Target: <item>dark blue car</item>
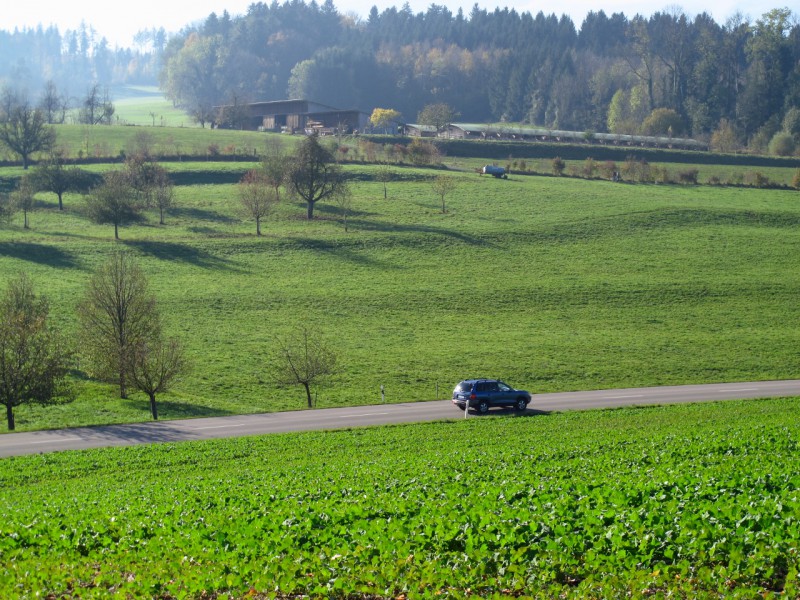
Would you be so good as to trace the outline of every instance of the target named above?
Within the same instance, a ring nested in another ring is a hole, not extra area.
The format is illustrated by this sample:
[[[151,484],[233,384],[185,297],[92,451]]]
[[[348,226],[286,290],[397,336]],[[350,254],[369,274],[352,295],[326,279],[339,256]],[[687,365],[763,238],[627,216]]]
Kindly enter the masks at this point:
[[[453,392],[452,401],[460,410],[465,410],[467,403],[470,408],[475,410],[480,414],[484,414],[493,406],[512,407],[518,411],[525,411],[531,400],[531,394],[527,391],[515,389],[500,380],[492,379],[471,379],[462,381],[456,386]]]

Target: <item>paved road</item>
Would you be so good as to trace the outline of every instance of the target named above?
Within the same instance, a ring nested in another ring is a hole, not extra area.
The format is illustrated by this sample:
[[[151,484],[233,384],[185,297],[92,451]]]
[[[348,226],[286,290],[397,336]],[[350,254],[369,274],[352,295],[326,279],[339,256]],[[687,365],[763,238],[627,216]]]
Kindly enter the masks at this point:
[[[464,414],[454,408],[449,400],[390,404],[183,420],[15,433],[0,435],[0,457],[79,449],[244,436],[293,431],[335,429],[385,424],[459,419]],[[636,405],[669,404],[734,399],[787,396],[800,396],[800,380],[743,383],[673,386],[543,394],[535,395],[527,413],[531,415],[543,412],[608,408]]]

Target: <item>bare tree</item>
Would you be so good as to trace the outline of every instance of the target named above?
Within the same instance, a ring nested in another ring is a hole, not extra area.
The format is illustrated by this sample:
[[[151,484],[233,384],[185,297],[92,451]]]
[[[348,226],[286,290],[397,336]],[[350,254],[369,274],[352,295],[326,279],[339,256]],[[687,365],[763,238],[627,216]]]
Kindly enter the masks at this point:
[[[439,175],[432,181],[432,187],[435,193],[440,197],[442,206],[442,213],[446,213],[446,196],[456,188],[456,182],[454,178],[444,175]]]
[[[67,108],[67,100],[58,94],[56,84],[50,79],[46,84],[39,102],[39,107],[42,111],[48,124],[59,124],[64,122]]]
[[[94,83],[89,89],[86,96],[83,101],[79,118],[81,123],[89,125],[105,124],[110,125],[115,109],[109,94],[108,89],[103,90],[99,83]]]
[[[35,194],[36,190],[31,178],[27,174],[19,180],[17,185],[11,196],[11,201],[15,208],[22,211],[24,216],[24,228],[29,230],[29,213],[34,210],[35,202]]]
[[[152,197],[154,205],[159,211],[159,224],[165,225],[164,217],[165,213],[173,207],[174,203],[174,187],[170,179],[168,177],[159,179],[153,191]]]
[[[71,391],[66,378],[68,371],[71,354],[56,331],[48,324],[49,306],[46,298],[36,295],[31,282],[24,273],[11,282],[0,302],[0,403],[5,406],[8,429],[15,430],[14,408],[26,403],[51,404],[71,400]]]
[[[394,178],[394,174],[390,168],[386,165],[380,165],[376,170],[376,180],[383,183],[384,199],[387,199],[387,183]]]
[[[256,222],[256,235],[261,236],[261,221],[268,217],[277,201],[277,196],[274,189],[270,187],[269,182],[262,172],[251,170],[241,179],[238,190],[243,212],[248,217],[253,218]]]
[[[268,183],[275,191],[276,201],[280,201],[280,187],[287,182],[291,166],[291,157],[284,153],[282,142],[278,140],[272,143],[267,149],[267,152],[262,162],[263,171]]]
[[[153,420],[158,420],[156,397],[157,393],[166,392],[187,368],[187,364],[182,347],[177,339],[171,338],[165,341],[160,338],[149,341],[141,341],[134,346],[128,372],[132,383],[138,389],[148,395],[151,413]]]
[[[349,214],[352,210],[352,196],[348,189],[334,195],[334,199],[341,213],[345,232],[348,232],[348,218]]]
[[[99,224],[113,224],[115,239],[119,239],[119,227],[126,224],[140,219],[142,205],[134,188],[130,185],[130,181],[126,174],[118,171],[106,173],[102,184],[93,189],[91,193],[86,199],[87,213],[91,220]]]
[[[33,108],[27,100],[19,100],[9,107],[7,117],[0,125],[0,142],[4,143],[12,152],[20,156],[24,169],[28,169],[31,156],[37,152],[47,151],[54,146],[56,138],[55,129],[47,124],[44,115],[40,110]]]
[[[317,135],[310,135],[301,141],[294,155],[288,181],[292,192],[307,203],[307,219],[313,219],[313,212],[315,204],[320,200],[329,199],[347,191],[347,183],[339,166],[335,164],[334,158],[330,151],[323,147],[319,142]]]
[[[306,392],[308,408],[313,408],[311,389],[313,384],[321,379],[334,373],[338,362],[336,353],[326,342],[321,333],[312,326],[299,326],[290,334],[285,337],[277,337],[269,361],[270,367],[278,383],[289,385],[302,385]]]
[[[82,331],[82,344],[97,376],[105,380],[118,382],[120,398],[127,398],[127,379],[135,349],[143,344],[150,344],[160,339],[161,327],[155,297],[150,291],[146,277],[138,265],[130,255],[124,252],[116,252],[90,279],[84,297],[77,307]]]

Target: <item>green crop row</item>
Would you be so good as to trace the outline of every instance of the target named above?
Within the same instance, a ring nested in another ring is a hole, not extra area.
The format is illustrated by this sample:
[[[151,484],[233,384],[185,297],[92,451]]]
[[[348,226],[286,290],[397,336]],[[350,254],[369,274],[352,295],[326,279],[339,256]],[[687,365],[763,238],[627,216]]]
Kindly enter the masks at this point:
[[[782,399],[540,415],[528,418],[492,417],[453,422],[73,452],[1,460],[0,466],[0,597],[108,598],[310,597],[349,598],[406,596],[410,598],[521,597],[553,598],[674,597],[712,598],[797,597],[800,532],[800,476],[796,470],[800,423],[795,400]]]

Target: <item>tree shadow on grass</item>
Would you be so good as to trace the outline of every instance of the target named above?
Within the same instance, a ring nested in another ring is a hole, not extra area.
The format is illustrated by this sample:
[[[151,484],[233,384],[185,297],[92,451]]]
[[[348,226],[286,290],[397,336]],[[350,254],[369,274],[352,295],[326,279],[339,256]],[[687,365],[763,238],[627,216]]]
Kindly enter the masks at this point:
[[[297,249],[302,249],[327,254],[338,259],[355,264],[369,266],[376,266],[388,269],[398,269],[403,266],[383,261],[379,261],[372,258],[367,253],[362,251],[363,246],[356,243],[333,241],[314,238],[293,238],[291,246]]]
[[[217,269],[231,271],[241,271],[232,261],[214,256],[209,253],[189,245],[171,242],[144,240],[120,240],[124,245],[135,249],[141,253],[161,260],[176,261],[187,263],[199,267],[209,269]]]
[[[78,267],[78,263],[71,253],[65,251],[55,246],[43,244],[24,242],[0,242],[0,256],[18,259],[59,268],[73,268]]]
[[[380,221],[359,220],[353,222],[353,228],[369,231],[373,231],[383,233],[419,233],[458,241],[471,246],[496,247],[496,244],[483,237],[462,233],[452,229],[418,224],[404,224],[388,223],[384,221]]]
[[[232,224],[240,221],[230,216],[222,214],[216,211],[201,208],[191,207],[176,207],[169,210],[166,220],[170,218],[183,219],[190,221],[200,221],[211,222],[221,224]]]
[[[209,417],[221,417],[235,415],[236,413],[226,410],[203,405],[186,402],[170,400],[160,400],[157,395],[156,402],[159,419],[164,420]],[[124,402],[127,406],[135,410],[141,410],[145,411],[149,414],[150,409],[149,404],[149,398],[137,395],[137,397],[126,399]]]

